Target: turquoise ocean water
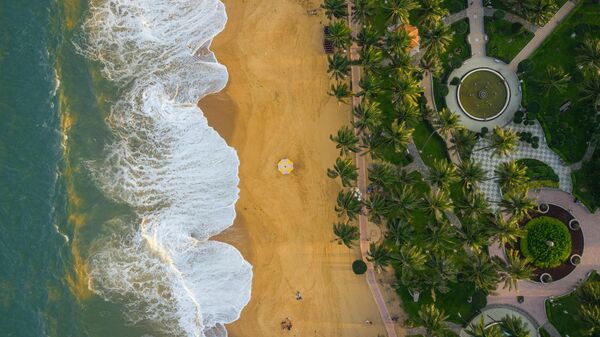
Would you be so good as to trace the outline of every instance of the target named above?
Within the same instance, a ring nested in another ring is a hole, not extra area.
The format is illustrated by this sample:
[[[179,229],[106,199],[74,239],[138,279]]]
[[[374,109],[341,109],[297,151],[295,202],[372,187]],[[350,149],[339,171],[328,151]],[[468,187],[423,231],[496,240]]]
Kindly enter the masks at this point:
[[[0,336],[114,336],[225,336],[223,325],[235,320],[250,297],[251,267],[233,247],[208,240],[232,224],[237,193],[237,155],[207,124],[195,102],[204,95],[221,89],[227,81],[227,73],[207,48],[211,40],[223,27],[227,19],[221,2],[214,0],[151,1],[19,0],[0,0]]]

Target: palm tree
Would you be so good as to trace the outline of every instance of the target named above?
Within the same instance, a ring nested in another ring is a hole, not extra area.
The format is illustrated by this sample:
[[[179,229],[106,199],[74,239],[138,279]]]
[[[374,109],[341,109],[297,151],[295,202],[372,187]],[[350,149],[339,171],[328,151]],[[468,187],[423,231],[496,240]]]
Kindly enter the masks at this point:
[[[390,252],[388,248],[382,243],[378,245],[372,242],[369,247],[367,254],[367,261],[372,262],[376,270],[380,271],[389,265],[390,261]]]
[[[530,331],[528,328],[526,323],[519,317],[515,315],[507,315],[502,319],[500,324],[505,332],[507,332],[509,336],[514,337],[530,337]]]
[[[427,249],[437,253],[441,253],[450,249],[455,245],[455,235],[456,231],[451,227],[447,221],[443,220],[439,220],[435,221],[430,221],[425,228],[426,229],[425,234],[426,232],[427,241],[425,245]]]
[[[590,102],[593,106],[596,112],[600,112],[600,75],[591,75],[585,78],[582,88],[581,86],[582,98],[581,96],[580,100],[586,102]]]
[[[325,11],[327,18],[331,20],[334,17],[338,19],[347,16],[347,5],[345,0],[324,0],[324,2],[321,6]]]
[[[557,11],[558,7],[555,1],[551,0],[533,0],[528,2],[527,11],[529,21],[541,27],[545,25],[553,16]]]
[[[527,188],[528,177],[527,176],[527,167],[518,163],[517,161],[513,160],[507,162],[503,162],[498,165],[494,171],[495,175],[496,181],[502,189],[504,193],[509,193],[513,191]]]
[[[356,96],[363,96],[367,100],[371,100],[377,96],[381,91],[381,83],[378,77],[373,74],[369,73],[364,73],[359,82],[359,85],[362,90]]]
[[[462,226],[458,230],[458,234],[461,239],[463,244],[470,249],[473,253],[477,254],[481,254],[483,248],[488,244],[489,238],[489,230],[483,225],[479,222],[475,221],[466,221],[462,220]]]
[[[600,331],[600,305],[582,305],[580,311],[581,319],[586,323],[587,333],[591,336],[596,336]]]
[[[455,260],[448,257],[442,254],[432,254],[430,259],[427,264],[428,265],[426,282],[431,288],[431,295],[434,302],[436,301],[436,295],[438,291],[443,294],[450,292],[449,284],[457,282],[458,269]]]
[[[355,153],[359,152],[358,143],[358,138],[351,129],[347,126],[342,126],[338,131],[336,135],[330,135],[331,140],[336,143],[336,149],[340,149],[340,155],[344,155],[346,156],[351,153]]]
[[[423,326],[425,329],[425,337],[433,337],[442,336],[449,331],[448,327],[444,323],[448,318],[448,317],[443,310],[439,309],[433,304],[429,304],[422,306],[418,313],[418,317],[417,321],[419,325]]]
[[[486,179],[486,172],[479,163],[477,163],[471,159],[462,160],[457,167],[457,171],[459,179],[462,183],[464,190],[473,190],[477,188],[478,184]]]
[[[354,0],[354,3],[352,7],[353,16],[352,19],[355,23],[366,23],[368,18],[374,17],[377,9],[377,5],[375,0]]]
[[[420,8],[416,9],[417,16],[419,21],[422,26],[429,26],[441,21],[443,17],[449,14],[448,10],[443,6],[443,0],[419,0]]]
[[[364,68],[365,72],[370,72],[378,66],[379,66],[383,59],[383,54],[381,50],[375,47],[371,46],[364,46],[359,51],[359,61],[360,65]]]
[[[335,52],[332,56],[328,56],[328,62],[329,66],[327,72],[331,75],[329,76],[338,80],[346,78],[348,73],[350,69],[350,62],[347,55],[339,52]]]
[[[394,203],[397,215],[405,218],[409,217],[418,205],[417,201],[417,197],[413,191],[412,187],[409,185],[404,185],[398,189],[394,189],[392,193],[392,199]]]
[[[456,130],[462,129],[462,125],[460,123],[460,119],[458,115],[451,112],[448,108],[443,108],[438,111],[437,115],[432,111],[429,115],[429,119],[434,129],[434,130],[428,137],[423,145],[422,149],[424,149],[427,145],[432,136],[437,132],[439,134],[443,137],[445,137],[451,133]]]
[[[532,199],[528,199],[526,191],[520,191],[522,192],[517,192],[506,194],[500,204],[501,207],[504,211],[517,219],[521,219],[528,216],[529,212],[535,208],[535,204]]]
[[[378,102],[372,102],[364,100],[352,110],[355,118],[353,125],[359,132],[363,132],[365,128],[371,131],[376,129],[381,125],[382,113],[380,106]]]
[[[497,214],[493,221],[494,226],[492,227],[494,232],[493,237],[503,246],[509,244],[513,244],[518,241],[518,239],[524,236],[525,232],[524,230],[520,228],[515,218],[510,218],[506,219],[502,214]]]
[[[445,212],[452,210],[452,205],[447,191],[442,189],[438,189],[434,191],[430,191],[425,195],[424,200],[424,205],[426,214],[434,215],[435,218],[439,220],[443,218]]]
[[[596,282],[586,282],[580,287],[578,289],[576,293],[578,298],[581,302],[585,304],[589,304],[593,305],[597,303],[600,304],[600,283]]]
[[[518,290],[518,281],[523,280],[530,279],[533,274],[534,268],[530,264],[528,259],[521,259],[519,251],[510,248],[506,253],[506,261],[498,257],[495,257],[495,261],[500,269],[500,280],[504,282],[503,289],[509,288],[509,291]]]
[[[405,122],[409,127],[414,128],[421,120],[421,112],[418,106],[412,105],[407,105],[403,104],[395,107],[395,112],[399,121]]]
[[[394,183],[394,175],[393,168],[389,164],[385,163],[374,163],[369,166],[368,171],[368,178],[370,182],[369,186],[376,190],[383,190],[387,189],[390,185]]]
[[[407,126],[404,121],[400,122],[396,119],[392,124],[383,131],[382,135],[386,144],[394,149],[395,153],[399,154],[405,152],[408,145],[412,139],[412,135],[414,131],[414,129]]]
[[[409,24],[409,20],[410,12],[411,11],[419,7],[418,1],[413,0],[389,0],[382,6],[386,14],[388,23],[394,25],[399,22],[403,24]]]
[[[347,24],[344,20],[339,20],[332,23],[329,27],[329,36],[328,38],[332,44],[336,48],[342,49],[346,49],[350,44],[352,40],[351,30]]]
[[[359,239],[359,228],[351,225],[347,223],[340,223],[342,222],[333,224],[333,231],[336,237],[334,240],[339,244],[343,244],[349,248],[352,248],[357,240]]]
[[[330,91],[327,93],[331,96],[335,97],[338,101],[338,103],[348,103],[348,102],[347,98],[350,97],[351,93],[348,84],[345,82],[337,82],[336,84],[332,84],[331,87]]]
[[[343,187],[347,187],[351,186],[356,182],[358,175],[357,168],[354,164],[350,158],[344,159],[338,157],[332,169],[328,168],[327,173],[328,177],[334,179],[340,176],[341,182]]]
[[[578,54],[575,58],[579,69],[585,74],[590,75],[600,75],[600,38],[588,38],[583,41],[583,43],[577,50]]]
[[[456,167],[445,159],[441,160],[436,159],[430,169],[427,176],[426,175],[426,180],[433,185],[441,189],[448,189],[450,185],[458,180],[458,176],[456,171]]]
[[[362,47],[371,46],[378,46],[380,42],[380,38],[379,34],[375,28],[371,25],[367,25],[357,34],[356,39],[357,44]]]
[[[477,138],[475,133],[465,128],[461,128],[452,133],[451,143],[454,143],[453,149],[462,157],[469,157],[472,150],[477,142]]]
[[[469,326],[465,331],[469,336],[476,337],[504,337],[504,334],[502,330],[499,325],[495,325],[487,326],[484,321],[484,317],[482,314],[478,323],[472,322]]]
[[[412,226],[406,220],[399,218],[395,218],[387,222],[387,230],[385,234],[385,238],[390,241],[394,243],[396,247],[400,247],[403,242],[408,242],[412,237],[414,230]]]
[[[388,54],[405,54],[410,49],[411,39],[408,33],[405,29],[397,29],[391,31],[387,30],[385,33],[385,42],[384,47]]]
[[[443,54],[448,46],[452,41],[453,35],[453,31],[445,24],[441,21],[437,21],[424,28],[422,34],[422,44],[421,44],[427,55],[431,57],[438,57]]]
[[[365,201],[365,207],[367,208],[370,221],[376,224],[381,224],[386,217],[390,215],[393,210],[393,205],[380,193],[372,193],[369,199]]]
[[[462,215],[466,219],[475,221],[480,221],[482,217],[489,214],[489,205],[485,196],[482,192],[477,191],[473,191],[465,194],[458,201],[456,205],[459,209]]]
[[[355,220],[360,213],[361,215],[362,204],[361,202],[353,191],[349,191],[345,192],[344,191],[340,191],[337,198],[337,206],[333,209],[337,212],[339,217],[346,216],[350,220]]]
[[[410,105],[418,105],[423,89],[420,85],[419,81],[413,76],[408,76],[405,72],[401,72],[396,74],[392,81],[391,88],[393,96],[393,103],[398,104],[400,103]]]
[[[419,64],[421,69],[427,73],[428,71],[433,77],[437,77],[440,76],[443,70],[443,68],[440,62],[439,58],[431,56],[432,55],[426,55],[420,59],[420,63]]]
[[[538,79],[536,81],[541,87],[547,96],[554,91],[561,93],[565,91],[568,87],[571,81],[571,76],[560,66],[555,66],[550,65],[546,69],[542,76]]]
[[[492,149],[492,156],[496,155],[501,156],[506,156],[516,149],[520,141],[519,137],[516,132],[509,128],[505,129],[498,126],[496,126],[491,134],[487,140],[489,145],[476,150],[474,151],[478,151]]]
[[[408,243],[401,246],[397,253],[393,254],[392,259],[396,261],[400,267],[401,283],[408,287],[415,288],[411,283],[415,279],[416,273],[425,269],[425,265],[427,261],[427,257],[420,248],[412,244]]]
[[[477,255],[473,255],[469,257],[469,261],[466,263],[463,271],[465,280],[474,284],[476,289],[485,293],[486,295],[491,294],[495,291],[500,278],[496,265],[492,262],[486,254],[479,254]]]

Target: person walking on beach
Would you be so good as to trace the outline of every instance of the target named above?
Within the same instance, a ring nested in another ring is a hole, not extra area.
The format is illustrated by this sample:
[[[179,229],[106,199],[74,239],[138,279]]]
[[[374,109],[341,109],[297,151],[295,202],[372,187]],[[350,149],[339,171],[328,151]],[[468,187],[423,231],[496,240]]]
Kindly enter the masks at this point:
[[[296,295],[295,296],[296,300],[302,300],[302,297],[299,291],[296,291]]]

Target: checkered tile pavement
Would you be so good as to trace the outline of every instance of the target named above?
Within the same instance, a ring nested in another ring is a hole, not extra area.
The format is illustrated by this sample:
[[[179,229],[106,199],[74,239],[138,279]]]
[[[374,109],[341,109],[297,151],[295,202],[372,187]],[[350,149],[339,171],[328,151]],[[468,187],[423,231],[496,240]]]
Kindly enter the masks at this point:
[[[539,160],[549,165],[559,177],[559,188],[570,194],[572,190],[571,171],[567,164],[555,153],[548,147],[542,128],[536,120],[534,125],[527,126],[512,123],[508,126],[517,132],[528,131],[540,138],[538,150],[533,148],[528,144],[521,142],[518,148],[511,155],[504,157],[492,156],[492,151],[485,150],[474,152],[471,158],[480,164],[487,171],[488,177],[492,177],[494,170],[500,163],[525,158],[530,158]],[[493,180],[487,180],[480,184],[480,188],[490,202],[496,202],[501,200],[501,193],[497,183]],[[474,149],[481,148],[487,146],[486,142],[480,139]],[[492,208],[497,208],[497,204],[491,203]]]

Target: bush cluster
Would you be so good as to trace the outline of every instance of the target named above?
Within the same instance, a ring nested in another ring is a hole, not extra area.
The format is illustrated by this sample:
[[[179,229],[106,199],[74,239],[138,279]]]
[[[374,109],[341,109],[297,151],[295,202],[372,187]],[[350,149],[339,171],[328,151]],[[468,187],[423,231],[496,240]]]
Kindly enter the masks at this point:
[[[559,182],[559,178],[552,168],[543,162],[533,159],[521,159],[516,162],[527,167],[527,176],[530,181],[546,181]]]
[[[558,266],[563,262],[568,259],[571,251],[571,236],[568,227],[559,220],[546,216],[541,216],[530,221],[525,225],[526,235],[521,239],[520,246],[521,252],[536,266],[542,268],[553,268]],[[551,241],[554,245],[548,245]]]
[[[352,264],[352,269],[355,274],[359,275],[364,274],[367,270],[367,266],[365,262],[361,260],[355,260]]]

